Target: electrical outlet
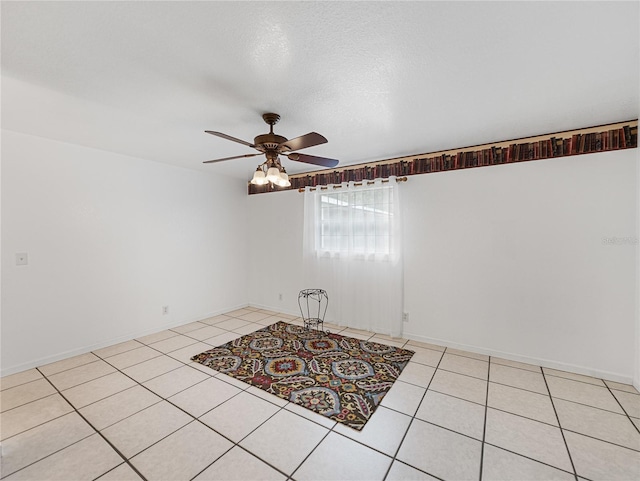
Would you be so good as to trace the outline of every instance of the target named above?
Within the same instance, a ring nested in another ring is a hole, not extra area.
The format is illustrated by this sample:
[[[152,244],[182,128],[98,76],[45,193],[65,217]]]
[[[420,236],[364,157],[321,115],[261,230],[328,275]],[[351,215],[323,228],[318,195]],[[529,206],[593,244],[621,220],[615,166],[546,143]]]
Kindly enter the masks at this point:
[[[402,320],[403,318],[403,322],[408,323],[409,321],[409,314],[406,312],[404,312],[403,315]]]
[[[279,295],[279,301],[282,301],[283,299],[283,295],[281,292]]]
[[[164,315],[168,315],[169,311],[169,306],[163,306],[162,309],[162,314]]]

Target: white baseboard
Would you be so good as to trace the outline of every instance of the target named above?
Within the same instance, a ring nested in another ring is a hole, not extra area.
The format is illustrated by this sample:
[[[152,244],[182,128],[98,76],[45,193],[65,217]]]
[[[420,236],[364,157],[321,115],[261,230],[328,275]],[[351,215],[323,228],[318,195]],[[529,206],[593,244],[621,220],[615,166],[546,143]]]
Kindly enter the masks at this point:
[[[444,346],[467,351],[535,365],[594,377],[611,381],[627,384],[633,384],[640,391],[639,387],[633,383],[633,378],[630,376],[586,367],[568,363],[545,359],[525,356],[513,353],[487,349],[475,346],[452,342],[404,332],[403,336],[408,339]]]
[[[174,321],[157,326],[149,329],[134,331],[124,335],[104,341],[90,345],[81,347],[53,355],[40,358],[15,366],[4,368],[0,371],[0,376],[3,377],[71,357],[83,354],[116,344],[145,336],[193,322],[209,318],[248,306],[248,303],[236,306],[227,308],[186,320]]]
[[[258,303],[249,303],[249,307],[252,307],[265,310],[291,315],[296,317],[300,317],[300,312],[298,311],[291,311],[284,309],[266,305],[262,305]]]

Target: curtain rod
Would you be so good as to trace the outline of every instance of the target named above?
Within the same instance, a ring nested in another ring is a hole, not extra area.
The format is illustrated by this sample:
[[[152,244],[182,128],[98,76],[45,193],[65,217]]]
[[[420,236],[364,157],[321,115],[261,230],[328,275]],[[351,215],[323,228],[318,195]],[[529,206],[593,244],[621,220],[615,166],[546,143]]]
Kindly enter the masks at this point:
[[[375,184],[375,181],[365,181],[361,182],[356,182],[352,185],[354,186],[371,185]],[[312,187],[308,190],[313,191],[318,189],[323,190],[328,190],[329,186],[322,186],[318,187]],[[396,182],[405,182],[409,179],[405,176],[396,178]],[[342,184],[333,185],[332,189],[337,189],[342,188]],[[303,187],[298,189],[299,193],[305,192],[305,188]],[[390,179],[382,179],[382,183],[388,183]]]

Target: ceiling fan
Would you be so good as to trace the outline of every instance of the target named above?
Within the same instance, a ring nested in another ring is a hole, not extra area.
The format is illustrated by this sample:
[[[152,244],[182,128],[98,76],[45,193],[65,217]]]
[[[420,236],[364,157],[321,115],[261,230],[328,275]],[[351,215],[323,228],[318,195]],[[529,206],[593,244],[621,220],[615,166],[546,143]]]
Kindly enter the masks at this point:
[[[273,132],[273,127],[280,119],[280,115],[273,113],[264,113],[261,118],[271,127],[269,133],[255,136],[253,144],[220,132],[210,131],[205,132],[255,149],[260,152],[205,161],[202,163],[213,163],[240,158],[252,157],[264,154],[267,160],[258,166],[251,181],[252,184],[263,185],[271,182],[282,187],[291,186],[285,170],[280,163],[279,155],[285,156],[290,160],[326,167],[334,167],[340,162],[334,159],[293,152],[325,143],[327,139],[314,131],[290,140]]]

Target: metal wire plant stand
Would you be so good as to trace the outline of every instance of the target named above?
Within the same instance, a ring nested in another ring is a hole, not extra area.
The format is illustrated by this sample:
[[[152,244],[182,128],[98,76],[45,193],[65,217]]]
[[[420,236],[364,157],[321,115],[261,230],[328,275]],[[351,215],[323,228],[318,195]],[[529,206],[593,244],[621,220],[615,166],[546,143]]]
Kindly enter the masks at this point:
[[[325,331],[323,327],[324,319],[328,305],[328,296],[326,291],[322,289],[304,289],[299,292],[298,302],[303,320],[305,329],[309,330],[313,329],[324,332],[329,333],[329,331]]]

